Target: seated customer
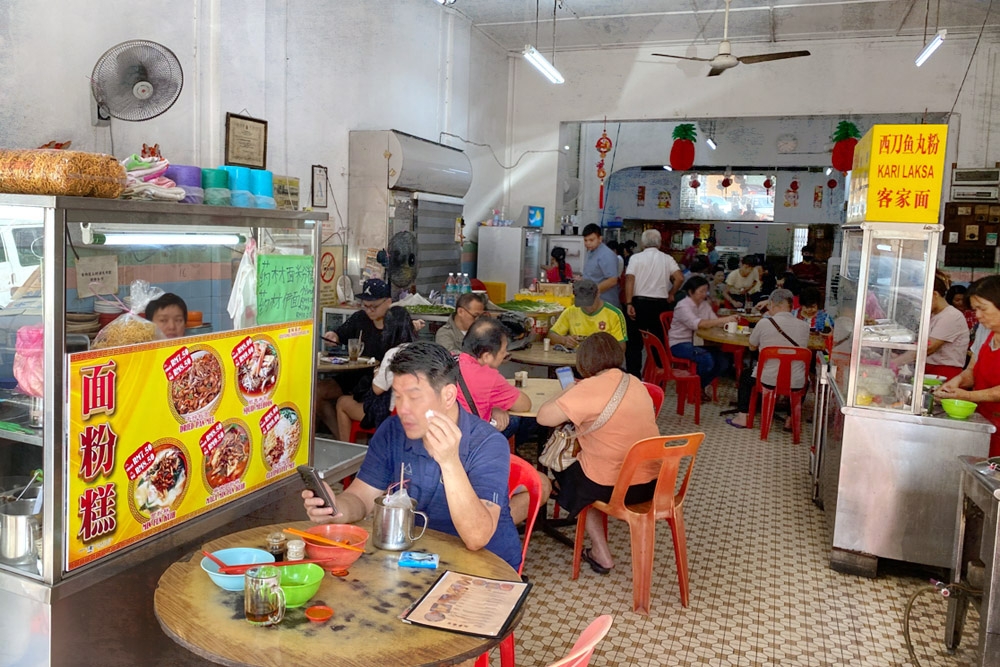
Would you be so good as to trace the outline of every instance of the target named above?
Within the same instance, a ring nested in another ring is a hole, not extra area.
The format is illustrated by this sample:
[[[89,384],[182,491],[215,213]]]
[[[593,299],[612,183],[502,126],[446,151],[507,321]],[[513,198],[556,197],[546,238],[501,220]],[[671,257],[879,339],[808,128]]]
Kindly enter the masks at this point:
[[[531,399],[522,391],[512,386],[497,370],[507,357],[507,335],[503,325],[492,319],[484,318],[473,323],[464,339],[462,351],[458,358],[460,373],[471,395],[473,407],[460,384],[458,401],[467,410],[487,421],[495,420],[497,429],[509,437],[510,433],[505,432],[511,421],[509,411],[525,411],[531,409]]]
[[[595,422],[612,399],[623,377],[629,378],[624,396],[607,422],[595,432],[579,435],[580,452],[575,463],[562,472],[554,473],[559,486],[558,503],[573,517],[596,500],[609,501],[627,452],[638,440],[659,435],[652,401],[647,390],[641,382],[620,370],[624,360],[624,352],[613,337],[606,333],[597,333],[582,341],[577,353],[577,368],[583,379],[540,407],[537,416],[538,424],[554,427],[569,421],[581,432]],[[592,545],[583,552],[583,557],[595,572],[606,574],[615,566],[605,535],[601,512],[587,513],[586,530]],[[636,503],[651,499],[654,492],[659,465],[654,462],[638,471],[626,497],[626,503]]]
[[[746,255],[740,261],[738,269],[731,271],[726,278],[723,290],[727,303],[733,307],[750,307],[753,302],[753,295],[762,291],[762,272],[758,270],[758,262],[755,255]]]
[[[167,339],[179,338],[185,336],[188,310],[185,301],[174,293],[165,293],[160,297],[148,303],[145,310],[145,318],[156,325]]]
[[[809,336],[809,327],[807,322],[792,315],[791,311],[793,296],[789,290],[777,289],[769,297],[768,316],[762,319],[755,327],[750,336],[749,349],[756,350],[771,347],[793,347],[808,348]],[[739,428],[746,428],[750,403],[750,396],[759,372],[762,385],[770,389],[776,385],[779,365],[779,360],[770,360],[762,370],[756,365],[752,373],[742,373],[738,389],[738,415],[725,421],[732,426]],[[792,367],[791,389],[803,388],[807,382],[805,362],[795,362]]]
[[[462,342],[468,330],[476,320],[486,314],[485,308],[486,304],[485,300],[481,295],[469,292],[460,295],[457,301],[455,311],[450,317],[448,321],[438,329],[435,335],[435,341],[453,353],[459,353],[462,349]]]
[[[710,400],[704,389],[728,369],[730,364],[728,356],[715,347],[694,346],[693,338],[698,329],[706,329],[737,321],[738,317],[734,315],[719,317],[713,311],[708,297],[709,291],[708,281],[703,276],[694,276],[685,283],[684,287],[687,297],[678,302],[669,331],[667,343],[673,356],[678,358],[691,360],[695,362],[702,389],[703,400]]]
[[[373,509],[374,503],[399,477],[401,465],[408,476],[408,492],[416,501],[416,509],[428,514],[430,528],[459,537],[469,550],[487,549],[517,569],[521,560],[521,545],[508,507],[509,447],[503,437],[486,422],[469,414],[458,403],[458,363],[445,348],[435,343],[417,341],[399,351],[388,368],[392,372],[397,415],[389,417],[372,437],[360,470],[351,485],[335,498],[339,512],[337,516],[308,490],[302,492],[306,511],[313,522],[353,523],[364,519]]]
[[[833,330],[834,319],[821,308],[821,296],[818,288],[810,286],[803,289],[799,298],[800,308],[793,310],[793,315],[808,323],[810,330],[821,332]]]
[[[613,336],[624,349],[627,339],[625,318],[619,309],[607,303],[599,296],[597,284],[588,278],[574,282],[574,305],[564,310],[548,332],[548,337],[556,344],[560,344],[570,349],[576,348],[583,339],[598,332],[604,332]]]

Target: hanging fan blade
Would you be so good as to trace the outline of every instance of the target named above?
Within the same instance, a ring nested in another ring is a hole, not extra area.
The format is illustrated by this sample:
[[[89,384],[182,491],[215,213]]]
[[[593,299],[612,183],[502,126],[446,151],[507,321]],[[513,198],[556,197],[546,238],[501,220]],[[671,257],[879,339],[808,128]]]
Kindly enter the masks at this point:
[[[807,49],[801,51],[779,52],[779,53],[755,55],[738,57],[739,61],[744,64],[751,64],[808,56],[812,55]]]
[[[712,67],[707,76],[710,77],[717,76],[721,74],[725,71],[731,68],[718,68]]]
[[[650,55],[663,57],[670,58],[693,61],[704,62],[711,62],[712,59],[708,58],[682,56],[667,54],[654,53]]]

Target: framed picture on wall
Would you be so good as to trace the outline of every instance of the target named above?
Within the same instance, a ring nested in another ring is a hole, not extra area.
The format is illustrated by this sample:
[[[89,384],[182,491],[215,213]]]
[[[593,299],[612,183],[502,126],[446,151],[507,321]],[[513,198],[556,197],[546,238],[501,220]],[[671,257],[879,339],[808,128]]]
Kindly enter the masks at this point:
[[[267,131],[267,121],[230,113],[226,113],[225,149],[225,165],[243,166],[258,169],[266,169]]]
[[[327,167],[320,165],[312,165],[312,194],[311,199],[313,208],[326,208],[328,204],[327,191]]]

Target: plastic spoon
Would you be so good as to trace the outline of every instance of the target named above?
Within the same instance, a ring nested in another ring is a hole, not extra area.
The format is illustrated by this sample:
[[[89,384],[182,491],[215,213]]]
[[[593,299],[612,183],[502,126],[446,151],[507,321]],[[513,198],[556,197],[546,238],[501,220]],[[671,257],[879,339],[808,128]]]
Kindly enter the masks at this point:
[[[221,572],[223,568],[237,567],[236,566],[227,564],[220,559],[205,550],[202,550],[203,555],[204,555],[219,566]]]

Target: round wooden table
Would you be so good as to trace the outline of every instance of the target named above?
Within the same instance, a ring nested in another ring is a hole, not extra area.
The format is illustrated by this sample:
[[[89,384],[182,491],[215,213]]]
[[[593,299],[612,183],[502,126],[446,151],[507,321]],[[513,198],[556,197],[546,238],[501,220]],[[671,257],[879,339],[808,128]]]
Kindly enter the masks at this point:
[[[532,403],[531,407],[526,411],[520,412],[511,411],[510,414],[515,416],[536,417],[540,406],[555,396],[561,393],[562,389],[561,382],[557,379],[533,378],[528,378],[525,382],[525,386],[518,388],[530,397]],[[514,380],[509,378],[508,383],[514,386]]]
[[[499,639],[486,639],[407,624],[396,618],[424,594],[445,569],[497,579],[520,581],[515,569],[487,550],[468,551],[459,538],[428,529],[413,549],[440,554],[440,567],[436,570],[397,567],[399,552],[377,550],[369,542],[366,551],[343,578],[327,574],[317,594],[301,608],[287,610],[282,623],[269,627],[255,627],[244,619],[244,592],[228,592],[217,587],[200,567],[201,551],[192,552],[169,567],[160,578],[154,594],[154,612],[164,632],[177,643],[201,657],[225,665],[313,665],[355,667],[378,665],[452,665],[474,659],[499,643]],[[267,533],[289,527],[305,529],[314,524],[305,521],[248,529],[205,544],[207,552],[234,546],[263,547]],[[331,620],[316,624],[304,617],[305,608],[324,603],[335,610]],[[370,531],[371,525],[368,520],[359,523]]]
[[[374,370],[378,368],[378,362],[372,363],[368,362],[369,357],[360,357],[358,361],[342,363],[334,363],[328,360],[334,358],[328,355],[320,354],[317,363],[317,373],[340,373],[349,371],[366,370]]]
[[[729,333],[720,327],[713,327],[708,329],[699,329],[695,334],[705,341],[716,343],[723,345],[731,345],[745,347],[749,347],[750,334]],[[815,333],[810,333],[808,346],[810,350],[817,351],[821,351],[825,349],[825,345],[826,337],[821,334]]]
[[[552,368],[564,366],[576,368],[576,353],[557,351],[553,349],[545,351],[542,342],[535,342],[530,347],[517,350],[511,352],[511,360],[517,362],[530,365],[548,366]]]

